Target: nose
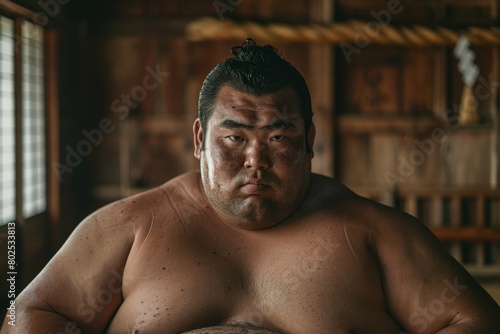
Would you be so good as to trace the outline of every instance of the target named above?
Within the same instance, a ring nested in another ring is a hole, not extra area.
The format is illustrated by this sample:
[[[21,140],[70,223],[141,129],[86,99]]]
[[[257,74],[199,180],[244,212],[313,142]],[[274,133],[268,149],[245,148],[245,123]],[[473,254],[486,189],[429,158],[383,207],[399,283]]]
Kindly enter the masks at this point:
[[[251,169],[256,170],[269,168],[270,164],[267,149],[263,143],[255,142],[247,147],[244,167],[247,169]]]

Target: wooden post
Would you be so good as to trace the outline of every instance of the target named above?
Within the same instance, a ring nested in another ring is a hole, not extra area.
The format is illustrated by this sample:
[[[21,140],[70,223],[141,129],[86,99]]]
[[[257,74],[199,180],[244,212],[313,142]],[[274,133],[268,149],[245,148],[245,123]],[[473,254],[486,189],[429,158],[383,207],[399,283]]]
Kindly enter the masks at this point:
[[[334,166],[334,147],[333,143],[334,139],[333,112],[333,96],[334,92],[333,85],[333,57],[332,46],[328,44],[314,44],[309,46],[309,53],[311,78],[309,82],[312,100],[314,116],[313,119],[316,127],[315,156],[312,162],[312,171],[330,176],[335,175]],[[333,8],[333,4],[332,0],[316,0],[311,3],[310,19],[314,22],[330,23],[332,20]]]
[[[490,116],[492,121],[493,129],[491,136],[491,171],[490,186],[493,190],[498,187],[499,171],[500,137],[499,134],[500,130],[500,126],[498,118],[498,113],[497,106],[499,102],[498,99],[498,95],[495,87],[486,87],[491,89],[490,106]],[[499,68],[498,63],[500,60],[498,51],[498,47],[492,47],[492,65],[491,74],[493,82],[498,82],[499,76],[498,70]]]
[[[411,194],[405,198],[405,205],[404,203],[405,208],[404,211],[413,216],[418,218],[417,215],[417,198],[415,195],[411,195]]]
[[[443,223],[443,203],[444,197],[442,196],[435,196],[431,198],[431,205],[430,220],[429,225],[432,227],[442,227]]]
[[[450,219],[451,227],[459,227],[461,220],[461,201],[459,196],[452,196],[450,206]],[[462,261],[462,257],[461,250],[459,242],[453,242],[450,252],[458,261]]]
[[[485,198],[482,194],[476,198],[476,215],[475,213],[476,222],[475,226],[480,228],[485,227]],[[482,241],[478,241],[476,244],[476,262],[475,264],[478,269],[484,267],[485,263],[485,248],[484,250],[485,243]]]
[[[59,112],[58,93],[57,48],[57,31],[51,28],[45,29],[45,79],[46,103],[47,144],[46,148],[47,156],[47,200],[47,207],[49,219],[51,226],[52,251],[55,252],[59,245],[63,242],[62,238],[60,222],[60,183],[59,176],[52,169],[52,163],[60,160],[59,151]]]

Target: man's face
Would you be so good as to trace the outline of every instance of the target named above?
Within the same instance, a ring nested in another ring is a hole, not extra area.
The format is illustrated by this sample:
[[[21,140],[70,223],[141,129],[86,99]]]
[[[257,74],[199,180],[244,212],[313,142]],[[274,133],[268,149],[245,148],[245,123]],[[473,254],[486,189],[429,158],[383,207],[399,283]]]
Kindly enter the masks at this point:
[[[308,188],[311,169],[312,147],[315,134],[314,124],[306,135],[303,119],[300,113],[298,100],[293,90],[286,88],[278,92],[262,96],[255,96],[242,93],[226,85],[220,90],[213,113],[208,121],[206,133],[202,131],[200,121],[196,120],[194,125],[195,147],[195,156],[200,159],[201,176],[205,193],[209,201],[224,221],[249,229],[260,229],[270,227],[282,221],[297,209]],[[202,141],[206,142],[202,151]]]

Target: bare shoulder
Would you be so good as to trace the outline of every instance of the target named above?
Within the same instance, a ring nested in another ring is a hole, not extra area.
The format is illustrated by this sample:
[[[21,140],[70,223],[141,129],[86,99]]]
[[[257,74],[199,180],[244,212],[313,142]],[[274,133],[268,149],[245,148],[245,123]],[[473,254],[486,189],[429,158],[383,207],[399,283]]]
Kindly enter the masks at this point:
[[[181,211],[189,211],[189,207],[195,205],[202,205],[203,197],[200,191],[198,173],[194,172],[180,175],[159,186],[113,202],[97,210],[84,219],[75,230],[64,247],[70,246],[76,241],[74,236],[78,234],[78,240],[84,239],[88,245],[94,240],[106,240],[106,243],[128,252],[134,243],[140,243],[150,229],[152,222],[159,221],[168,222],[169,218],[177,214]]]
[[[411,332],[428,333],[435,333],[445,328],[452,327],[465,331],[475,328],[469,333],[491,333],[500,327],[500,308],[496,303],[461,265],[447,252],[441,243],[425,225],[414,217],[395,209],[356,195],[340,183],[330,178],[318,176],[312,176],[310,202],[323,202],[321,206],[329,211],[329,216],[342,221],[344,226],[348,226],[353,232],[364,231],[363,237],[376,261],[381,278],[388,311],[402,326]]]
[[[392,235],[412,234],[414,229],[419,230],[425,234],[429,231],[422,223],[413,217],[399,210],[395,209],[358,195],[346,186],[332,178],[316,174],[312,174],[311,185],[305,205],[321,204],[322,206],[331,210],[333,214],[341,216],[351,224],[363,225],[373,231],[382,231],[385,236]]]
[[[110,204],[104,207],[92,214],[102,220],[111,220],[119,224],[124,224],[128,225],[135,230],[145,225],[148,226],[151,219],[158,216],[167,216],[173,211],[179,210],[181,207],[193,205],[203,205],[205,199],[201,191],[199,177],[199,173],[195,172],[180,175],[172,179],[157,187],[120,200]]]
[[[500,325],[498,316],[500,309],[496,303],[473,278],[446,250],[429,228],[416,218],[403,212],[356,195],[344,186],[334,180],[326,178],[315,178],[319,183],[318,189],[322,189],[329,194],[328,200],[337,216],[341,216],[347,225],[362,227],[366,234],[367,245],[377,262],[388,309],[391,314],[404,328],[421,333],[435,333],[445,328],[452,327],[463,330],[474,328],[471,333],[489,333]]]
[[[310,193],[314,195],[322,194],[326,194],[332,196],[355,196],[354,192],[334,178],[319,174],[313,173],[311,174],[310,189]]]
[[[453,258],[427,226],[417,219],[407,214],[385,206],[365,200],[366,211],[362,214],[369,222],[369,247],[377,259],[388,308],[397,320],[407,329],[421,333],[435,333],[451,326],[465,331],[474,328],[470,333],[489,333],[500,325],[498,316],[500,309],[496,303],[460,263]]]
[[[303,209],[306,210],[310,208],[319,209],[336,208],[341,204],[351,203],[360,199],[357,195],[344,185],[338,181],[330,177],[318,174],[312,174],[311,176],[309,188],[303,204]]]
[[[201,204],[206,202],[206,199],[202,190],[201,180],[199,172],[188,172],[180,175],[170,180],[157,188],[155,189],[162,192],[172,200],[180,200],[184,201],[188,200],[193,200],[197,203]]]
[[[196,183],[197,175],[193,173],[180,176],[159,187],[144,192],[109,204],[92,213],[79,224],[62,247],[42,271],[18,297],[19,312],[25,326],[42,326],[32,321],[39,310],[50,312],[51,316],[69,319],[80,326],[84,332],[102,332],[123,301],[122,286],[122,277],[133,246],[142,243],[155,219],[162,220],[159,216],[167,217],[172,210],[178,210],[180,201],[189,202],[185,199],[192,193],[197,194],[193,187]],[[89,301],[95,301],[104,291],[106,295],[106,302],[92,307]]]

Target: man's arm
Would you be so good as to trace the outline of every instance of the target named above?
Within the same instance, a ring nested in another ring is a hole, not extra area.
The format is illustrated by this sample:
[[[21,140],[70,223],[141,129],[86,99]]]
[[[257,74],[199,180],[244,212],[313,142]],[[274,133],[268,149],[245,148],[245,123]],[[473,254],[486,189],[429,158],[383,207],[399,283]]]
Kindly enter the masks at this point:
[[[498,333],[500,329],[500,307],[454,258],[447,252],[436,237],[420,222],[410,216],[385,207],[370,204],[369,214],[371,219],[369,243],[378,260],[388,310],[404,329],[412,333],[461,333]]]
[[[9,325],[7,317],[2,327],[2,333],[80,333],[79,329],[85,333],[96,333],[103,332],[122,301],[122,279],[124,266],[134,239],[135,228],[130,219],[132,210],[127,199],[105,207],[86,218],[75,230],[63,246],[42,271],[16,299],[16,327]]]

